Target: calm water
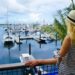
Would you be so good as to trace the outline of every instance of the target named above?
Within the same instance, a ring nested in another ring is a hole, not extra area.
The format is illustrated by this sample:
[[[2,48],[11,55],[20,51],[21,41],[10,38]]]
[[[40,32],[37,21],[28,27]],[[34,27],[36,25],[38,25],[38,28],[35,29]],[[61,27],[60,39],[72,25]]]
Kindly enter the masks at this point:
[[[16,42],[14,46],[10,48],[6,47],[4,47],[3,40],[3,36],[5,32],[3,28],[1,26],[0,28],[0,64],[14,63],[20,62],[20,58],[19,60],[20,54],[24,53],[28,53],[29,51],[29,47],[28,49],[29,45],[30,44],[31,44],[32,54],[36,59],[47,59],[53,57],[53,51],[57,49],[55,48],[60,48],[60,41],[57,42],[58,45],[56,47],[55,42],[50,42],[52,43],[48,42],[46,43],[48,44],[41,44],[41,49],[39,44],[40,43],[38,43],[34,40],[28,40],[26,41],[25,39],[21,45],[17,45]]]

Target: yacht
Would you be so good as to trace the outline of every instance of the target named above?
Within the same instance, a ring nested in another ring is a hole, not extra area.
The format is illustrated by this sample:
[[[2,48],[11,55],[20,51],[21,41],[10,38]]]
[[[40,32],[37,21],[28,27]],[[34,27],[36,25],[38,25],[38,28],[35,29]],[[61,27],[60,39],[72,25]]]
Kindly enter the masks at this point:
[[[30,60],[34,60],[34,57],[33,56],[28,54],[29,53],[22,53],[20,56],[20,61],[25,63],[26,62]]]
[[[3,43],[5,44],[9,44],[10,45],[14,44],[14,36],[12,34],[6,33],[8,34],[4,34],[3,39]]]
[[[42,44],[46,44],[46,40],[47,40],[45,36],[39,32],[37,32],[33,34],[33,39],[37,41],[37,42]]]

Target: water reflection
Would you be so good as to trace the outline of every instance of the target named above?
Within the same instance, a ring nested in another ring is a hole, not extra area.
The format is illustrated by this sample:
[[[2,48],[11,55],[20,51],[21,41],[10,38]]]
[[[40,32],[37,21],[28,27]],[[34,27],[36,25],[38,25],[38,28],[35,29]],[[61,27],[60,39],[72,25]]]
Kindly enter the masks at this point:
[[[8,49],[8,60],[10,64],[11,62],[11,55],[10,52],[12,51],[10,51],[13,46],[14,48],[14,43],[7,43],[9,44],[5,43],[4,42],[4,47]]]

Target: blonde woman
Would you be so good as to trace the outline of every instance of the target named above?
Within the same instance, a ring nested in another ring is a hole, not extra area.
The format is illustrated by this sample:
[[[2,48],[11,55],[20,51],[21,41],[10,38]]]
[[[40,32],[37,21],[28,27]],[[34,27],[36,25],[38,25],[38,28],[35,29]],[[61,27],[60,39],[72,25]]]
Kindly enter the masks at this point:
[[[65,37],[62,45],[59,52],[58,51],[58,56],[56,56],[56,58],[47,59],[43,60],[39,59],[41,60],[33,60],[26,63],[25,65],[28,66],[32,67],[37,65],[44,64],[48,65],[49,64],[54,64],[58,63],[59,59],[60,60],[59,69],[59,74],[57,75],[75,75],[75,10],[74,10],[70,11],[70,12],[67,17],[65,21],[66,23],[67,29],[67,33],[66,37]]]

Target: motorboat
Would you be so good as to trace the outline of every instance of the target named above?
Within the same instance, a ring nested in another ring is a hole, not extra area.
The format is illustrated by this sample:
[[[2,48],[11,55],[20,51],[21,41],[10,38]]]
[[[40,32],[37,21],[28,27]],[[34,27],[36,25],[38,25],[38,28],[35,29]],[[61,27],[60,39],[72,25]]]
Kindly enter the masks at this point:
[[[33,35],[33,39],[37,41],[37,42],[42,44],[46,44],[46,42],[47,38],[43,36],[44,35],[39,32],[38,32],[34,34]]]
[[[34,57],[33,56],[28,54],[29,53],[22,53],[20,56],[20,61],[25,63],[26,62],[30,60],[34,60]]]
[[[38,41],[39,43],[46,44],[46,42],[45,38],[39,38]]]
[[[14,36],[10,34],[4,34],[3,39],[3,43],[6,44],[10,44],[10,45],[14,44]]]
[[[22,40],[17,36],[15,38],[15,42],[18,44],[22,44]]]

